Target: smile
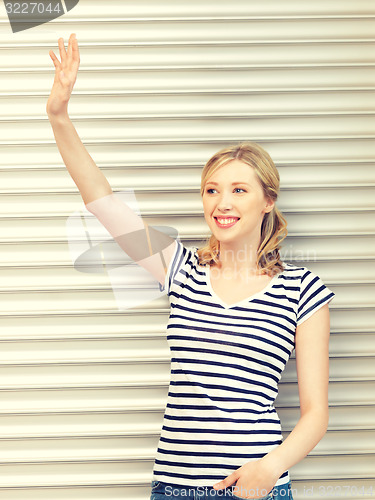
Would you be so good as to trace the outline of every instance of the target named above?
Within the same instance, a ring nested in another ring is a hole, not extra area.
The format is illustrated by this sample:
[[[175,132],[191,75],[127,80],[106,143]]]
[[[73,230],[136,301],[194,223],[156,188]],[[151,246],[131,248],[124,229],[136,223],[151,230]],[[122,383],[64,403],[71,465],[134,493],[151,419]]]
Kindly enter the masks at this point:
[[[221,228],[228,228],[234,226],[235,224],[239,219],[240,218],[228,218],[214,217],[215,221],[217,226]]]

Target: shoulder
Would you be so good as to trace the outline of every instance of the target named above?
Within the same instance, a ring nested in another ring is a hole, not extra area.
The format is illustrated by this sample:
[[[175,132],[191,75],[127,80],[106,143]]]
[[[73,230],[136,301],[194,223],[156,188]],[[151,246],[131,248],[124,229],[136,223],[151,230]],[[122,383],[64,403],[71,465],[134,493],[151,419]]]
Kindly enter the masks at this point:
[[[176,240],[181,252],[185,255],[187,255],[191,258],[196,259],[198,259],[198,254],[197,252],[199,247],[186,245],[181,242],[180,240]]]
[[[324,286],[322,279],[308,267],[283,261],[284,270],[281,274],[282,278],[285,280],[286,284],[291,286],[296,289],[299,289],[301,293],[306,293],[305,290],[312,288],[310,287],[317,288]]]
[[[167,267],[165,279],[167,293],[169,295],[177,290],[188,279],[194,274],[197,273],[198,262],[197,247],[188,246],[183,243],[177,238],[175,241],[175,246],[173,251],[169,257],[169,263]]]
[[[279,274],[282,274],[285,278],[298,279],[302,279],[310,274],[314,274],[306,267],[301,265],[290,263],[291,262],[282,261],[283,267],[283,271]]]
[[[197,251],[199,247],[192,246],[188,246],[184,244],[179,240],[175,240],[177,244],[175,252],[175,265],[180,268],[195,267],[199,265],[199,257]]]

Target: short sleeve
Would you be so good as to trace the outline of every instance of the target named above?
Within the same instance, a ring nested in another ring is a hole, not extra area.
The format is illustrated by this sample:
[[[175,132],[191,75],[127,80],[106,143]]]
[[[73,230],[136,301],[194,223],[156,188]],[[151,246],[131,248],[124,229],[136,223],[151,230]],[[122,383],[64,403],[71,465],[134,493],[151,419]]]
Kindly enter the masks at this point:
[[[187,254],[187,250],[179,240],[180,239],[176,239],[176,247],[173,255],[169,263],[166,274],[164,284],[159,283],[159,288],[160,292],[166,291],[168,296],[170,294],[171,286],[173,282],[176,275],[183,266],[184,266]]]
[[[336,294],[326,286],[320,277],[309,270],[305,268],[305,271],[301,277],[300,292],[297,315],[297,326],[303,322],[324,305],[330,302]]]

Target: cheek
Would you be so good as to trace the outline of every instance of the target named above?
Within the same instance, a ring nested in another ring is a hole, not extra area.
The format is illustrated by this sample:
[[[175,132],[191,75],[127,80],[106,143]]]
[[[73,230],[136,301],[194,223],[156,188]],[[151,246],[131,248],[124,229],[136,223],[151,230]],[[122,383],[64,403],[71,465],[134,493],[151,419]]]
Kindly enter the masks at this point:
[[[206,209],[205,211],[204,209],[204,216],[207,222],[209,222],[211,219],[211,213],[210,211]]]
[[[206,206],[205,208],[204,206],[204,216],[205,220],[208,225],[212,224],[213,219],[212,218],[212,209],[211,211],[210,207]]]
[[[212,203],[210,203],[207,199],[203,199],[203,209],[205,216],[208,215],[209,215],[212,210]]]

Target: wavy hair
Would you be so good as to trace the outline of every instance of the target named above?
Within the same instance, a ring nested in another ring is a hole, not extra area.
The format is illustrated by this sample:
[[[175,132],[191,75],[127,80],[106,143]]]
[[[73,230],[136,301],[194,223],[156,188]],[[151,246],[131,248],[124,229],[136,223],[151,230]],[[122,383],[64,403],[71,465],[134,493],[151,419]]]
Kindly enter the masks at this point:
[[[203,197],[205,186],[208,179],[216,170],[234,160],[239,160],[253,168],[261,185],[265,197],[275,202],[278,196],[280,179],[278,171],[269,154],[258,144],[251,142],[244,142],[225,148],[213,155],[204,166],[201,177],[201,196]],[[261,269],[263,274],[273,275],[283,270],[283,265],[279,254],[280,244],[287,236],[287,222],[275,204],[270,212],[264,214],[261,226],[261,234],[256,263],[257,269]],[[200,265],[220,265],[219,259],[220,249],[220,243],[215,236],[211,235],[204,246],[197,250]]]

